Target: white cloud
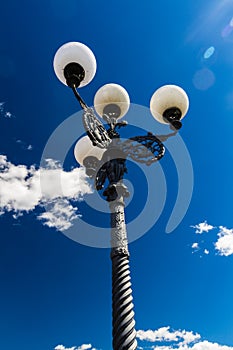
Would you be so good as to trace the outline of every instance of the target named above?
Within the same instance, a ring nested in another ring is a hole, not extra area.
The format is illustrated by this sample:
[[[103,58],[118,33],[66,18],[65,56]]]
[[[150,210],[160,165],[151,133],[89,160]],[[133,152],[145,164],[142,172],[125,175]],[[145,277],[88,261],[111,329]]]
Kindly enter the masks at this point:
[[[208,232],[216,227],[213,226],[208,224],[207,225],[207,221],[205,221],[201,223],[196,225],[192,226],[191,227],[196,229],[195,233],[200,234],[202,234],[204,232]]]
[[[220,230],[218,234],[218,238],[219,237],[216,243],[215,244],[215,248],[219,253],[220,255],[224,256],[228,256],[233,254],[233,229],[227,229],[226,227],[220,226],[219,228]]]
[[[12,118],[12,114],[8,111],[7,111],[4,116],[7,118]]]
[[[87,349],[95,350],[94,347],[93,349],[91,344],[83,344],[83,345],[76,347],[76,346],[69,348],[64,347],[66,346],[60,345],[57,346],[53,349],[56,350],[89,350]]]
[[[207,224],[206,220],[205,222],[199,224],[194,226],[190,226],[196,229],[195,233],[201,234],[204,232],[208,232],[209,230],[216,229],[216,241],[213,243],[216,251],[217,251],[219,255],[224,256],[228,256],[233,255],[233,229],[229,229],[223,226],[215,227],[211,225]],[[192,248],[195,249],[200,249],[200,243],[196,242],[192,244]],[[206,248],[203,250],[204,254],[208,255],[210,254],[210,250]],[[204,242],[203,240],[202,243]]]
[[[199,244],[196,242],[192,244],[192,248],[194,249],[198,249],[199,248]]]
[[[47,161],[46,167],[37,169],[33,166],[27,167],[24,165],[15,165],[7,160],[6,156],[0,155],[0,211],[1,215],[6,212],[13,212],[14,218],[16,218],[23,212],[28,212],[33,210],[38,206],[46,206],[46,211],[37,218],[45,220],[44,224],[50,227],[54,227],[61,231],[67,229],[72,225],[72,221],[78,217],[76,212],[77,208],[73,206],[69,200],[82,200],[84,194],[91,193],[91,189],[89,185],[83,168],[76,168],[71,171],[67,172],[62,169],[58,162],[51,159]]]
[[[77,208],[70,204],[69,200],[60,198],[50,202],[49,204],[46,204],[46,212],[43,213],[38,216],[39,221],[40,220],[44,220],[43,224],[48,226],[49,227],[53,227],[57,229],[58,230],[63,231],[68,229],[72,226],[72,222],[76,219],[78,218],[77,212]]]
[[[156,350],[233,350],[233,347],[225,345],[221,345],[217,343],[213,343],[206,340],[202,340],[200,335],[191,331],[181,330],[173,330],[169,327],[163,327],[157,330],[146,330],[148,331],[139,330],[137,333],[137,337],[139,340],[154,343],[170,343],[166,345],[154,345],[150,347],[146,347],[144,349],[150,348]],[[144,347],[139,347],[143,349]]]
[[[169,342],[173,341],[177,342],[179,341],[182,345],[188,344],[196,340],[200,339],[200,335],[199,334],[183,330],[181,332],[180,330],[176,331],[171,330],[169,326],[167,327],[162,327],[157,330],[146,330],[148,331],[139,330],[137,333],[137,337],[141,340],[143,340],[151,342]]]
[[[221,345],[215,342],[210,342],[206,340],[201,339],[201,335],[192,331],[180,330],[174,330],[168,326],[166,327],[162,327],[156,330],[138,330],[137,333],[138,342],[142,342],[138,345],[137,350],[141,349],[166,350],[233,350],[233,347],[225,345]],[[53,350],[96,350],[96,348],[93,348],[91,344],[84,344],[80,346],[76,346],[69,348],[64,347],[66,346],[60,345],[56,346]],[[154,343],[149,345],[148,343]]]
[[[62,345],[58,345],[53,349],[56,350],[73,350],[76,348],[74,347],[70,348],[66,348]]]
[[[35,206],[39,204],[41,197],[40,188],[37,173],[34,167],[27,169],[27,167],[23,165],[16,166],[9,162],[7,162],[6,156],[0,156],[0,209],[7,211],[26,211],[33,210]]]
[[[54,350],[73,350],[77,349],[75,346],[70,348],[67,348],[62,345],[59,345],[55,347]]]
[[[214,343],[206,341],[202,341],[190,346],[183,346],[181,345],[177,347],[172,346],[174,345],[168,346],[153,346],[152,349],[157,350],[233,350],[233,347],[226,346],[217,344],[218,343]]]
[[[196,344],[192,347],[189,349],[193,350],[233,350],[233,347],[222,345],[219,344],[206,341],[203,341]],[[186,348],[188,349],[190,348]],[[183,350],[182,348],[181,350]],[[185,348],[184,350],[186,350]]]
[[[19,217],[23,216],[23,213],[22,212],[17,212],[13,214],[12,216],[16,221]],[[4,215],[4,212],[3,213]]]

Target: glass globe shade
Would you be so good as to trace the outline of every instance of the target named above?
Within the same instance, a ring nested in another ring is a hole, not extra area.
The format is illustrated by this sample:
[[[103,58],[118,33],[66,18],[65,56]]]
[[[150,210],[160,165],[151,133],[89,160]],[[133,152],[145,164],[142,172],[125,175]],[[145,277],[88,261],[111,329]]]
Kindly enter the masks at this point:
[[[130,104],[130,99],[128,94],[126,90],[121,86],[117,84],[111,83],[110,84],[106,84],[99,89],[96,93],[94,99],[94,106],[96,111],[100,117],[102,117],[104,112],[104,108],[109,105],[117,105],[120,109],[120,113],[117,119],[122,118],[127,112],[129,108]]]
[[[180,109],[181,113],[181,120],[185,116],[188,110],[189,104],[189,100],[187,95],[184,90],[180,87],[175,85],[166,85],[161,87],[157,90],[155,92],[152,96],[150,102],[150,109],[152,114],[155,119],[161,123],[169,124],[163,117],[163,113],[168,109],[174,107]]]
[[[94,78],[96,71],[96,60],[94,55],[92,51],[85,45],[79,42],[70,42],[61,46],[57,51],[54,58],[53,64],[55,73],[57,77],[63,84],[67,85],[65,76],[64,75],[64,69],[68,64],[73,63],[78,63],[84,69],[85,73],[84,79],[80,83],[79,87],[82,87],[86,85]]]
[[[93,156],[97,158],[99,160],[101,160],[103,154],[106,150],[107,149],[102,149],[96,146],[94,146],[88,136],[85,136],[80,139],[77,142],[74,148],[74,155],[77,162],[82,165],[84,160],[87,156]]]

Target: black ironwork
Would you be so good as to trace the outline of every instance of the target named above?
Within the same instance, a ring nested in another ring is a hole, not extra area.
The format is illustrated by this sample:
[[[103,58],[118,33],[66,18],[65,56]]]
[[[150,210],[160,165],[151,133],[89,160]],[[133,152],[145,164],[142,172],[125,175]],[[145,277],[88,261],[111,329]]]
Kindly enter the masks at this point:
[[[155,135],[149,133],[145,136],[137,136],[122,142],[120,139],[113,139],[111,144],[103,155],[100,163],[99,161],[99,168],[96,173],[95,187],[98,191],[103,189],[105,183],[108,179],[109,185],[103,193],[108,202],[117,199],[117,190],[116,186],[120,183],[122,187],[123,175],[127,173],[126,160],[129,157],[139,162],[149,165],[163,157],[165,149],[162,143]],[[125,191],[126,196],[127,191]]]
[[[87,108],[83,113],[83,124],[88,136],[91,140],[93,145],[98,147],[101,148],[107,148],[111,142],[111,139],[107,131],[97,117],[96,117],[92,108]]]
[[[99,164],[99,160],[96,157],[92,156],[87,156],[83,161],[83,165],[84,165],[87,176],[89,176],[91,178],[96,178],[96,175]]]
[[[181,110],[180,109],[176,107],[171,107],[173,108],[169,108],[164,111],[163,116],[164,120],[170,123],[172,127],[176,130],[178,130],[182,127],[182,123],[180,121],[182,114]]]
[[[74,94],[80,105],[82,109],[86,110],[88,107],[84,101],[81,97],[76,89],[75,85],[72,85],[71,87]]]
[[[120,117],[121,113],[121,110],[118,104],[116,104],[110,103],[112,104],[108,104],[104,106],[103,111],[103,119],[108,118],[114,118],[115,120]]]
[[[122,121],[118,122],[117,120],[120,116],[121,112],[119,105],[115,104],[109,104],[105,106],[103,110],[103,118],[107,123],[109,127],[107,131],[111,139],[116,138],[120,138],[120,135],[118,131],[116,130],[127,125],[128,124],[126,121]]]
[[[127,157],[142,163],[149,165],[163,157],[165,150],[161,140],[150,132],[144,136],[138,136],[132,137],[125,141],[121,141],[118,129],[127,125],[125,121],[116,121],[121,112],[119,106],[114,104],[110,104],[104,108],[103,118],[108,125],[108,130],[104,126],[95,115],[93,109],[88,107],[79,95],[74,84],[72,89],[81,106],[84,110],[83,115],[83,125],[93,145],[106,150],[103,154],[101,161],[92,156],[85,157],[83,164],[86,168],[86,172],[91,178],[95,178],[95,186],[98,191],[104,189],[103,194],[109,203],[111,214],[111,246],[112,274],[112,300],[113,350],[136,350],[137,346],[132,293],[129,263],[129,257],[128,244],[125,221],[124,205],[124,198],[129,197],[129,192],[127,188],[123,183],[124,174],[127,172],[126,163]],[[104,190],[105,181],[109,182]]]
[[[118,195],[117,190],[124,188],[124,193],[126,196],[127,191],[125,186],[122,183],[124,175],[127,171],[126,164],[126,155],[119,146],[118,140],[112,140],[112,144],[108,148],[102,157],[99,170],[97,171],[95,185],[97,190],[102,190],[107,179],[108,181],[108,186],[103,193],[104,196],[106,196],[107,201],[112,201],[116,199]]]
[[[165,152],[165,148],[164,146],[158,137],[149,132],[148,133],[148,134],[144,136],[137,136],[130,138],[122,143],[122,148],[127,156],[136,161],[141,163],[145,163],[146,165],[150,165],[154,162],[160,160],[163,156]]]
[[[85,71],[83,67],[79,64],[75,62],[70,62],[72,63],[67,64],[64,69],[64,76],[66,80],[67,85],[70,87],[76,86],[74,87],[77,88],[83,80],[85,76]]]
[[[162,135],[156,135],[156,136],[162,143],[166,141],[171,137],[176,135],[178,131],[179,130],[175,130],[174,132],[168,134]]]

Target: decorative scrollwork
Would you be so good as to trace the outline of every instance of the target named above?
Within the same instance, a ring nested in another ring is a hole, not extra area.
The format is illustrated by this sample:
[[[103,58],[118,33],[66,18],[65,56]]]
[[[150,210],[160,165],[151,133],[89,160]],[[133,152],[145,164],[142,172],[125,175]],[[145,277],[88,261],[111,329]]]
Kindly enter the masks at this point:
[[[111,142],[111,138],[109,136],[107,131],[103,125],[96,116],[95,117],[94,110],[91,108],[87,108],[83,113],[83,124],[86,131],[94,146],[96,146],[103,149],[103,148],[107,148]]]
[[[97,190],[101,190],[104,186],[107,179],[109,184],[103,193],[104,196],[106,196],[107,201],[111,201],[115,200],[120,193],[124,193],[124,197],[129,195],[127,188],[123,184],[123,178],[125,173],[127,172],[125,154],[121,151],[120,147],[118,148],[115,144],[113,147],[112,143],[108,149],[103,156],[102,161],[102,165],[98,171],[96,175],[95,186]],[[117,142],[113,142],[114,144]]]
[[[108,202],[116,199],[117,195],[116,184],[122,184],[123,178],[125,173],[127,173],[126,158],[129,157],[134,160],[149,165],[163,157],[165,149],[161,141],[156,136],[149,132],[147,136],[136,136],[122,142],[120,139],[114,139],[104,154],[100,164],[99,170],[97,172],[95,182],[95,186],[97,190],[102,190],[107,179],[109,183],[107,188],[104,192],[104,194],[107,198]]]
[[[125,154],[131,158],[132,159],[138,162],[145,163],[146,165],[150,165],[154,162],[160,160],[163,156],[165,152],[165,148],[163,144],[158,137],[157,137],[148,131],[148,135],[144,136],[138,136],[132,137],[122,143],[121,147]]]

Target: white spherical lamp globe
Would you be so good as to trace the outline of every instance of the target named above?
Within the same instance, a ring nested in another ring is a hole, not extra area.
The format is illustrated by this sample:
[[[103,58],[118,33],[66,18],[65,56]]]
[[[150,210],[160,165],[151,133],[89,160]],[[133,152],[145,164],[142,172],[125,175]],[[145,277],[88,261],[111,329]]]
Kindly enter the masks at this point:
[[[128,94],[126,90],[121,86],[117,84],[111,83],[110,84],[106,84],[99,89],[96,93],[94,99],[94,106],[96,111],[101,118],[105,112],[106,114],[106,109],[108,109],[108,111],[111,115],[111,107],[113,111],[113,112],[117,110],[116,120],[117,119],[122,118],[127,112],[129,108],[130,104],[130,99]]]
[[[80,139],[77,142],[74,148],[74,155],[76,160],[79,164],[83,165],[83,160],[89,156],[91,156],[95,157],[99,160],[101,160],[103,154],[106,150],[107,149],[102,149],[96,146],[94,146],[88,136],[85,136]]]
[[[96,61],[95,57],[93,53],[87,46],[82,43],[78,42],[68,42],[60,47],[55,54],[53,64],[55,73],[57,77],[63,84],[68,85],[66,78],[64,74],[64,70],[69,64],[76,63],[83,69],[84,73],[81,81],[78,87],[82,87],[88,84],[94,78],[96,71]]]
[[[152,114],[155,119],[161,123],[166,124],[170,124],[162,117],[165,111],[171,108],[176,108],[180,110],[181,114],[180,119],[184,118],[188,110],[189,106],[189,100],[187,95],[185,91],[181,87],[174,85],[166,85],[161,87],[157,90],[155,92],[152,96],[150,102],[150,109]]]

